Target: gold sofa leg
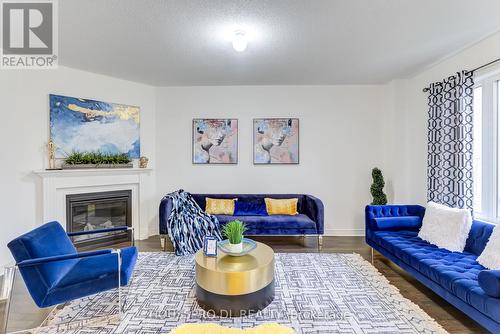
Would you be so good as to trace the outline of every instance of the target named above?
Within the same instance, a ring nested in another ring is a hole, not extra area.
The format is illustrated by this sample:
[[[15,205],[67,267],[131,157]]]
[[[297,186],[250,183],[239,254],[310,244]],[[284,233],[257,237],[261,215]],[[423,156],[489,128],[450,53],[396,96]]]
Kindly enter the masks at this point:
[[[374,250],[371,246],[370,250],[371,248],[371,263],[373,266],[374,262]]]
[[[160,235],[160,242],[162,251],[166,251],[166,235]]]
[[[322,251],[323,241],[323,237],[322,235],[318,235],[318,251],[320,252]]]

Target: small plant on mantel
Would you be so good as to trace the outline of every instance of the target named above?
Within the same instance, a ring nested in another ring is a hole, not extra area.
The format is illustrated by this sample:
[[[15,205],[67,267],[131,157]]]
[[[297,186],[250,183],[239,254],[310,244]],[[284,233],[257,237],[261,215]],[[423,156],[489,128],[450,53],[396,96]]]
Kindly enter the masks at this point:
[[[132,167],[131,160],[126,153],[114,154],[108,154],[100,152],[73,152],[64,159],[63,169],[64,168],[127,168]]]
[[[228,249],[232,252],[237,253],[241,253],[243,249],[243,241],[244,233],[247,229],[245,224],[238,220],[233,220],[222,227],[222,234],[229,240]]]

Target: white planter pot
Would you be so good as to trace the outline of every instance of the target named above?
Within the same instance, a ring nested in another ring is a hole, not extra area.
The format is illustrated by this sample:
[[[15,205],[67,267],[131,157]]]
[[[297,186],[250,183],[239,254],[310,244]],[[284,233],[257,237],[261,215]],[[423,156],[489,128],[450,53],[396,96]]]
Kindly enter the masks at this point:
[[[232,253],[241,253],[243,250],[243,243],[235,244],[227,243],[227,245],[226,246],[228,251]]]

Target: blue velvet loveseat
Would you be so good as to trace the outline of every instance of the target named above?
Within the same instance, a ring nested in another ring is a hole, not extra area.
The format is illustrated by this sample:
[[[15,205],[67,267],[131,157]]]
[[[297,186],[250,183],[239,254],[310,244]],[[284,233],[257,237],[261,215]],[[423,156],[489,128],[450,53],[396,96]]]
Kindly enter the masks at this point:
[[[365,210],[366,243],[413,276],[422,283],[491,332],[500,334],[500,278],[499,271],[487,270],[475,261],[484,249],[493,230],[494,225],[478,221],[474,221],[463,253],[449,251],[432,245],[418,237],[418,232],[421,226],[425,208],[417,205],[396,205],[374,206],[368,205]]]
[[[322,236],[324,233],[324,209],[322,201],[315,197],[310,195],[298,194],[191,194],[193,198],[203,210],[206,206],[206,197],[212,198],[227,199],[237,198],[240,199],[263,199],[266,197],[279,199],[290,198],[298,198],[298,202],[297,207],[299,214],[295,215],[243,216],[221,215],[216,215],[221,225],[223,225],[230,221],[237,219],[244,222],[248,228],[246,235],[252,236],[257,235],[272,235],[287,236],[298,235],[302,236],[309,235],[314,235],[318,237],[318,246],[321,250],[322,240]],[[167,221],[171,211],[172,203],[170,199],[165,198],[160,202],[159,215],[159,226],[162,243],[163,248],[165,244],[165,239],[168,234],[167,227]]]

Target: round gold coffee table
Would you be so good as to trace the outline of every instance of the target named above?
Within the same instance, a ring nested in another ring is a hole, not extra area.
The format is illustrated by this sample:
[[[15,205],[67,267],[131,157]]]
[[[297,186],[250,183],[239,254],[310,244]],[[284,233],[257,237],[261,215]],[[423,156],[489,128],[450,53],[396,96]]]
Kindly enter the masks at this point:
[[[236,257],[230,256],[218,249],[218,257],[205,257],[202,249],[195,254],[196,284],[196,297],[199,305],[205,310],[221,316],[227,316],[231,317],[248,315],[263,309],[273,301],[275,293],[274,284],[274,252],[270,247],[257,241],[257,247],[247,255]]]

